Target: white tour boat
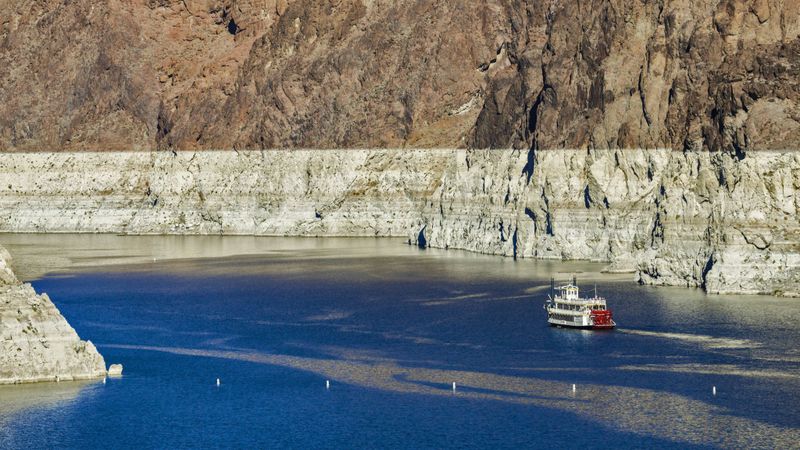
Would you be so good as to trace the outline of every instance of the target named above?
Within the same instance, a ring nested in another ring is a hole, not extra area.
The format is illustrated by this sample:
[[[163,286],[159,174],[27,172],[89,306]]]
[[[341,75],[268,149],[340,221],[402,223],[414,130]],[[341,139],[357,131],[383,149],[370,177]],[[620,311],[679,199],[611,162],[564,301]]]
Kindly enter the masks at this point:
[[[581,298],[579,294],[579,288],[574,277],[572,283],[556,288],[551,279],[551,287],[554,295],[548,295],[548,301],[544,306],[548,315],[548,323],[553,326],[590,329],[613,329],[616,325],[612,317],[612,311],[607,308],[606,298],[596,296],[596,288],[594,297],[588,298]]]

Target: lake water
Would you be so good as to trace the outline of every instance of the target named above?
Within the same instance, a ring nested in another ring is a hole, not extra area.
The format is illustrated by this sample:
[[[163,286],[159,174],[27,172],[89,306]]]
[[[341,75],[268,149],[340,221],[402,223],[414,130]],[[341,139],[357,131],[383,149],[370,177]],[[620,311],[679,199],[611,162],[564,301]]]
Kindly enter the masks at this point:
[[[800,300],[747,296],[706,296],[699,290],[637,286],[628,275],[603,275],[596,264],[521,261],[454,251],[419,250],[396,240],[374,239],[203,238],[1,235],[1,239],[39,291],[47,292],[81,336],[94,342],[109,363],[124,363],[124,377],[106,382],[0,387],[0,448],[103,447],[128,448],[414,448],[647,447],[680,448],[735,447],[798,448],[800,436]],[[608,297],[619,328],[611,333],[548,328],[542,306],[552,276],[565,280],[576,272],[579,283]]]

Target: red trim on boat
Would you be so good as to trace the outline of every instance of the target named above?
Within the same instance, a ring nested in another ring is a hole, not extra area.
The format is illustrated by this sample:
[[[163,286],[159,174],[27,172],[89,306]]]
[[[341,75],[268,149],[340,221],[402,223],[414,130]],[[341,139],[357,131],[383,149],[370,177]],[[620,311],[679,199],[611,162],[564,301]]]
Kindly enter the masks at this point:
[[[592,310],[591,314],[593,321],[593,328],[603,329],[612,328],[616,325],[615,324],[612,318],[613,314],[611,310]]]

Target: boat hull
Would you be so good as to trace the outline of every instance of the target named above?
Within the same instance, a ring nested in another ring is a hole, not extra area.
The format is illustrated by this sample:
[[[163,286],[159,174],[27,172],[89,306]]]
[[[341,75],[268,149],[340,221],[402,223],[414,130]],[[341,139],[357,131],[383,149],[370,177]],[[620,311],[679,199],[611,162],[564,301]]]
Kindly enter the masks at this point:
[[[613,313],[609,310],[595,310],[588,314],[567,314],[563,311],[548,309],[548,323],[553,326],[568,328],[596,330],[608,330],[613,329],[616,325],[613,319]]]
[[[613,330],[617,324],[603,325],[580,325],[563,323],[559,323],[549,322],[549,325],[553,327],[566,328],[576,329],[591,330]]]

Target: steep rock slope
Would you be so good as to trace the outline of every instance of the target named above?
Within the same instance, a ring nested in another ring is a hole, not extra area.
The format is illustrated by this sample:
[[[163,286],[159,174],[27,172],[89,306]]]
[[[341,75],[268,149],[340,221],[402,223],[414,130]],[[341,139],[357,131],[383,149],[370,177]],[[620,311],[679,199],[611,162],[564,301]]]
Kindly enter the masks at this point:
[[[378,147],[655,148],[722,150],[743,155],[749,150],[796,149],[800,140],[800,0],[707,0],[647,1],[597,0],[581,2],[502,0],[473,1],[427,0],[180,0],[22,1],[2,0],[0,24],[0,148],[40,150],[191,149],[307,147],[320,148]]]
[[[90,341],[81,341],[74,329],[70,326],[46,294],[37,295],[31,285],[20,283],[8,265],[10,257],[6,250],[0,246],[0,340],[0,384],[10,384],[49,381],[62,381],[86,379],[103,377],[106,373],[104,360]]]
[[[153,149],[158,138],[168,132],[165,115],[182,104],[181,99],[194,99],[191,108],[183,114],[198,115],[224,101],[233,90],[238,67],[246,57],[252,43],[282,10],[281,1],[239,2],[216,2],[199,0],[69,1],[0,0],[0,105],[0,149],[107,150]],[[235,14],[248,15],[249,19],[233,18]]]
[[[427,244],[443,248],[457,248],[509,256],[554,259],[580,259],[610,262],[608,271],[635,272],[638,280],[647,284],[701,287],[712,293],[761,293],[800,296],[800,223],[796,218],[800,205],[800,152],[759,152],[741,161],[734,155],[654,149],[650,150],[582,150],[538,151],[530,158],[525,152],[473,151],[463,154],[443,175],[444,182],[422,214],[421,226]]]

